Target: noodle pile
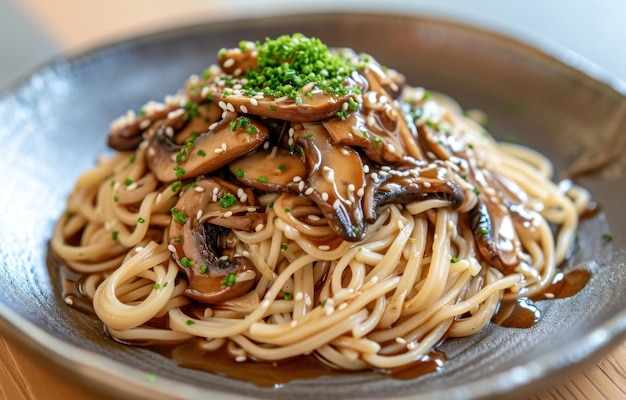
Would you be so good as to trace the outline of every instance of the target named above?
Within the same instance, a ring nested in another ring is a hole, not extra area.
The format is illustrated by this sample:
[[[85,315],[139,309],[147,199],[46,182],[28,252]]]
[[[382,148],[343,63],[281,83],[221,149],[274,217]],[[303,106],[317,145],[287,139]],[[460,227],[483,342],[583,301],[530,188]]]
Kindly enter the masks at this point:
[[[67,201],[67,211],[58,221],[51,241],[52,249],[69,268],[82,274],[81,289],[113,338],[126,343],[174,343],[202,337],[204,350],[224,348],[239,362],[250,359],[274,361],[312,353],[338,368],[350,370],[395,368],[417,361],[445,339],[473,335],[488,324],[502,301],[538,295],[546,290],[571,247],[580,214],[589,199],[585,191],[577,187],[564,194],[551,180],[552,168],[548,159],[534,151],[516,144],[498,143],[448,97],[407,85],[399,73],[382,67],[371,58],[345,50],[323,53],[337,61],[353,67],[349,72],[339,64],[340,82],[347,90],[333,91],[332,83],[311,80],[266,92],[246,85],[261,62],[265,44],[244,42],[238,48],[220,51],[217,65],[187,81],[184,90],[160,103],[148,102],[139,114],[130,112],[113,123],[109,143],[118,151],[81,176]],[[203,146],[215,138],[242,135],[243,154],[207,168],[230,151],[233,145],[216,142],[215,150]],[[275,177],[252,174],[248,168],[267,170],[276,159]],[[279,40],[309,44],[309,39],[295,34]],[[301,172],[281,181],[293,168]],[[310,116],[321,97],[325,103]]]

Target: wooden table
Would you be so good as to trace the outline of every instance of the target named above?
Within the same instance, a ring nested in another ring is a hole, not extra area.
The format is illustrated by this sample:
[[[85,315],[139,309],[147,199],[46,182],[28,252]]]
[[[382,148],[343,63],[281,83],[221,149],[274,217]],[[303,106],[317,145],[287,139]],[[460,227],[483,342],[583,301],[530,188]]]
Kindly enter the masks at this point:
[[[25,13],[33,17],[38,25],[52,37],[62,51],[72,52],[87,48],[93,45],[146,31],[198,21],[208,18],[219,18],[222,13],[227,13],[227,2],[195,0],[182,0],[174,2],[168,0],[134,1],[112,0],[97,2],[74,0],[45,1],[41,0],[22,0],[17,3]],[[94,399],[94,395],[73,383],[70,376],[61,379],[48,369],[40,365],[30,356],[0,337],[0,396],[2,400],[45,399],[51,400],[64,399]],[[536,393],[531,399],[615,399],[626,398],[626,341],[596,364],[574,374],[563,382],[559,382],[549,389]]]

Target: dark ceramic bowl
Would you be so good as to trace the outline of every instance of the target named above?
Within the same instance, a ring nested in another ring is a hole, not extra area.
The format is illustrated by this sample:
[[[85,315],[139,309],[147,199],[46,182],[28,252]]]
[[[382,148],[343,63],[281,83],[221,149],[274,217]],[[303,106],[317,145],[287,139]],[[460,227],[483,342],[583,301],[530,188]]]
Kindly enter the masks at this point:
[[[96,392],[127,397],[246,398],[316,399],[321,398],[468,398],[523,394],[564,377],[586,362],[596,360],[622,339],[626,330],[626,230],[623,197],[625,193],[626,101],[622,82],[610,79],[564,49],[540,44],[541,50],[528,44],[481,29],[445,21],[415,17],[383,15],[306,15],[206,24],[142,37],[50,63],[0,97],[0,137],[2,184],[0,203],[0,324],[3,334],[69,377],[68,382],[84,381]],[[593,272],[587,287],[573,297],[541,303],[544,319],[529,329],[505,329],[493,324],[472,337],[447,342],[442,349],[450,358],[438,372],[405,382],[365,373],[292,382],[280,388],[261,388],[249,383],[178,367],[174,362],[143,348],[122,346],[107,337],[100,322],[65,305],[46,266],[47,244],[55,221],[64,209],[66,198],[79,174],[94,164],[98,154],[104,152],[109,121],[129,110],[177,90],[189,75],[203,70],[221,47],[236,45],[242,39],[262,39],[296,31],[319,37],[332,46],[348,46],[375,56],[380,62],[405,73],[412,84],[447,93],[460,101],[462,107],[483,109],[490,117],[490,130],[497,138],[516,137],[518,141],[548,154],[555,163],[557,177],[572,169],[580,171],[595,167],[578,180],[590,190],[602,209],[599,215],[581,222],[578,249],[566,267],[585,267]],[[615,239],[608,243],[601,235],[610,231]]]

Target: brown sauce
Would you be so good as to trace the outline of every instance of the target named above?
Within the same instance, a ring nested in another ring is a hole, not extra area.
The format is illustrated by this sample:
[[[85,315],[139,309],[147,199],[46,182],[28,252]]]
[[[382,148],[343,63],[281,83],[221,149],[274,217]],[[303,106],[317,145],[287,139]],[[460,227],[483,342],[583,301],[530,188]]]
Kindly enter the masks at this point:
[[[590,278],[590,271],[583,269],[576,269],[565,272],[561,272],[557,273],[551,285],[548,286],[544,292],[534,298],[534,300],[555,299],[566,298],[574,295],[580,291],[586,284]]]
[[[248,359],[238,363],[225,347],[216,350],[208,351],[202,347],[203,340],[199,338],[176,344],[135,343],[172,359],[181,367],[198,370],[235,379],[254,383],[258,386],[279,388],[294,380],[309,380],[331,375],[342,376],[353,374],[362,374],[382,375],[399,380],[410,380],[433,372],[440,368],[446,360],[446,354],[436,349],[407,365],[395,368],[353,372],[337,369],[315,355],[301,356],[275,362],[260,361]],[[543,294],[531,299],[522,299],[502,303],[491,321],[502,327],[513,328],[531,328],[542,318],[542,311],[533,301],[572,296],[583,288],[590,276],[590,272],[581,268],[563,273],[558,273],[553,282]],[[49,251],[47,260],[51,275],[58,283],[60,292],[66,303],[84,313],[94,315],[91,300],[81,292],[82,275],[71,270],[61,262]],[[167,322],[154,320],[151,324],[161,326]]]

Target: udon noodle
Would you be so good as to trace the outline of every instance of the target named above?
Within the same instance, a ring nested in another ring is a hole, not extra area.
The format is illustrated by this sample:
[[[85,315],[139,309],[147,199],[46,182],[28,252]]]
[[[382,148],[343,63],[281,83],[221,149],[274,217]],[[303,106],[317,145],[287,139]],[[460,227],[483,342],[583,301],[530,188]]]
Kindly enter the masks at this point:
[[[279,360],[312,353],[338,368],[350,370],[393,368],[415,362],[447,338],[470,336],[489,324],[501,301],[535,296],[546,290],[572,246],[579,214],[587,204],[588,194],[577,186],[565,193],[551,180],[552,166],[547,157],[520,145],[496,142],[476,120],[469,118],[451,98],[408,85],[400,73],[380,65],[372,57],[341,49],[329,51],[319,40],[293,35],[219,51],[217,64],[188,80],[182,90],[161,103],[149,102],[137,114],[131,111],[112,123],[108,144],[117,151],[79,178],[51,238],[52,249],[68,267],[82,274],[81,289],[112,336],[123,343],[174,343],[201,338],[204,350],[225,348],[235,360]]]

